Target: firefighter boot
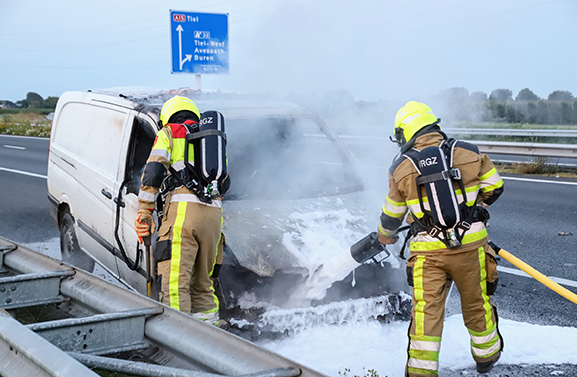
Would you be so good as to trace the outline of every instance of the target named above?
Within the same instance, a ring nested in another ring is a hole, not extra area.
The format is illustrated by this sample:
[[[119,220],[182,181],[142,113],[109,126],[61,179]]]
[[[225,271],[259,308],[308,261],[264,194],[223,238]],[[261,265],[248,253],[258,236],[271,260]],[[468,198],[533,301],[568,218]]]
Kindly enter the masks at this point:
[[[225,329],[228,327],[228,323],[225,319],[220,319],[218,313],[192,313],[191,316],[202,321],[212,324],[212,325],[220,328]]]
[[[495,363],[498,361],[500,357],[501,351],[499,351],[498,356],[494,359],[490,361],[479,363],[477,363],[477,372],[480,373],[484,374],[489,373],[492,369]]]

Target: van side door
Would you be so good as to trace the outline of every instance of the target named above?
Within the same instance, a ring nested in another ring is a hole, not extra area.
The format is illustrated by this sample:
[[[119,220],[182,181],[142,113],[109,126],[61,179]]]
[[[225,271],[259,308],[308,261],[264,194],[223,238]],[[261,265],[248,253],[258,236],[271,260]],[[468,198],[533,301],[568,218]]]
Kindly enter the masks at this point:
[[[118,270],[121,278],[142,294],[146,294],[146,283],[148,260],[144,246],[138,244],[138,239],[134,227],[134,222],[139,209],[138,198],[142,174],[156,136],[157,128],[155,119],[149,114],[133,111],[130,116],[129,124],[123,137],[119,168],[115,188],[115,199],[118,203],[117,211],[118,217],[114,219],[116,247],[124,251],[127,259],[119,256],[118,265]],[[117,201],[120,197],[121,202]]]
[[[81,156],[78,160],[76,179],[78,183],[77,195],[76,216],[78,227],[78,237],[82,248],[108,270],[112,274],[117,275],[116,259],[114,254],[113,239],[114,188],[119,166],[120,150],[130,110],[124,107],[96,100],[92,100],[86,107],[83,114],[83,123],[77,125],[82,131],[83,138],[75,141],[79,144],[78,152]]]

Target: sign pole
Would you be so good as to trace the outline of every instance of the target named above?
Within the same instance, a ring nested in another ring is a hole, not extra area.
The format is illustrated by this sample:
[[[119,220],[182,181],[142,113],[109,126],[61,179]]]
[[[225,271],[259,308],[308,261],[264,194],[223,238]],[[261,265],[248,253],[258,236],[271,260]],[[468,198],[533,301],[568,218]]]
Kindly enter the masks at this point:
[[[197,90],[201,90],[201,75],[199,74],[195,74],[195,78],[196,88]]]

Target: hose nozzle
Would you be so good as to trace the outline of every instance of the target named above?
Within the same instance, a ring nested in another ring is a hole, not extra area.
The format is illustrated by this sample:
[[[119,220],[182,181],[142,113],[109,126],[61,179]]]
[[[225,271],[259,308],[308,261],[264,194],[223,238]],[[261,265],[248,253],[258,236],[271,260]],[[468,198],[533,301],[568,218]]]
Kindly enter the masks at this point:
[[[376,232],[372,232],[351,246],[350,251],[351,255],[355,261],[360,264],[364,263],[372,258],[375,263],[379,263],[385,259],[390,256],[390,252],[387,250],[385,245],[380,243]]]

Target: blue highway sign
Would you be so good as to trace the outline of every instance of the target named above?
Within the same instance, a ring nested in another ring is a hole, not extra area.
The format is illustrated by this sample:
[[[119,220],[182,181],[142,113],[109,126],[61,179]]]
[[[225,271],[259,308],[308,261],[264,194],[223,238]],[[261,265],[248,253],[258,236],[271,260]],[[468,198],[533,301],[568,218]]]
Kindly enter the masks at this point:
[[[171,26],[171,39],[172,73],[216,74],[221,73],[228,73],[229,68],[228,49],[228,14],[196,13],[170,10]]]

